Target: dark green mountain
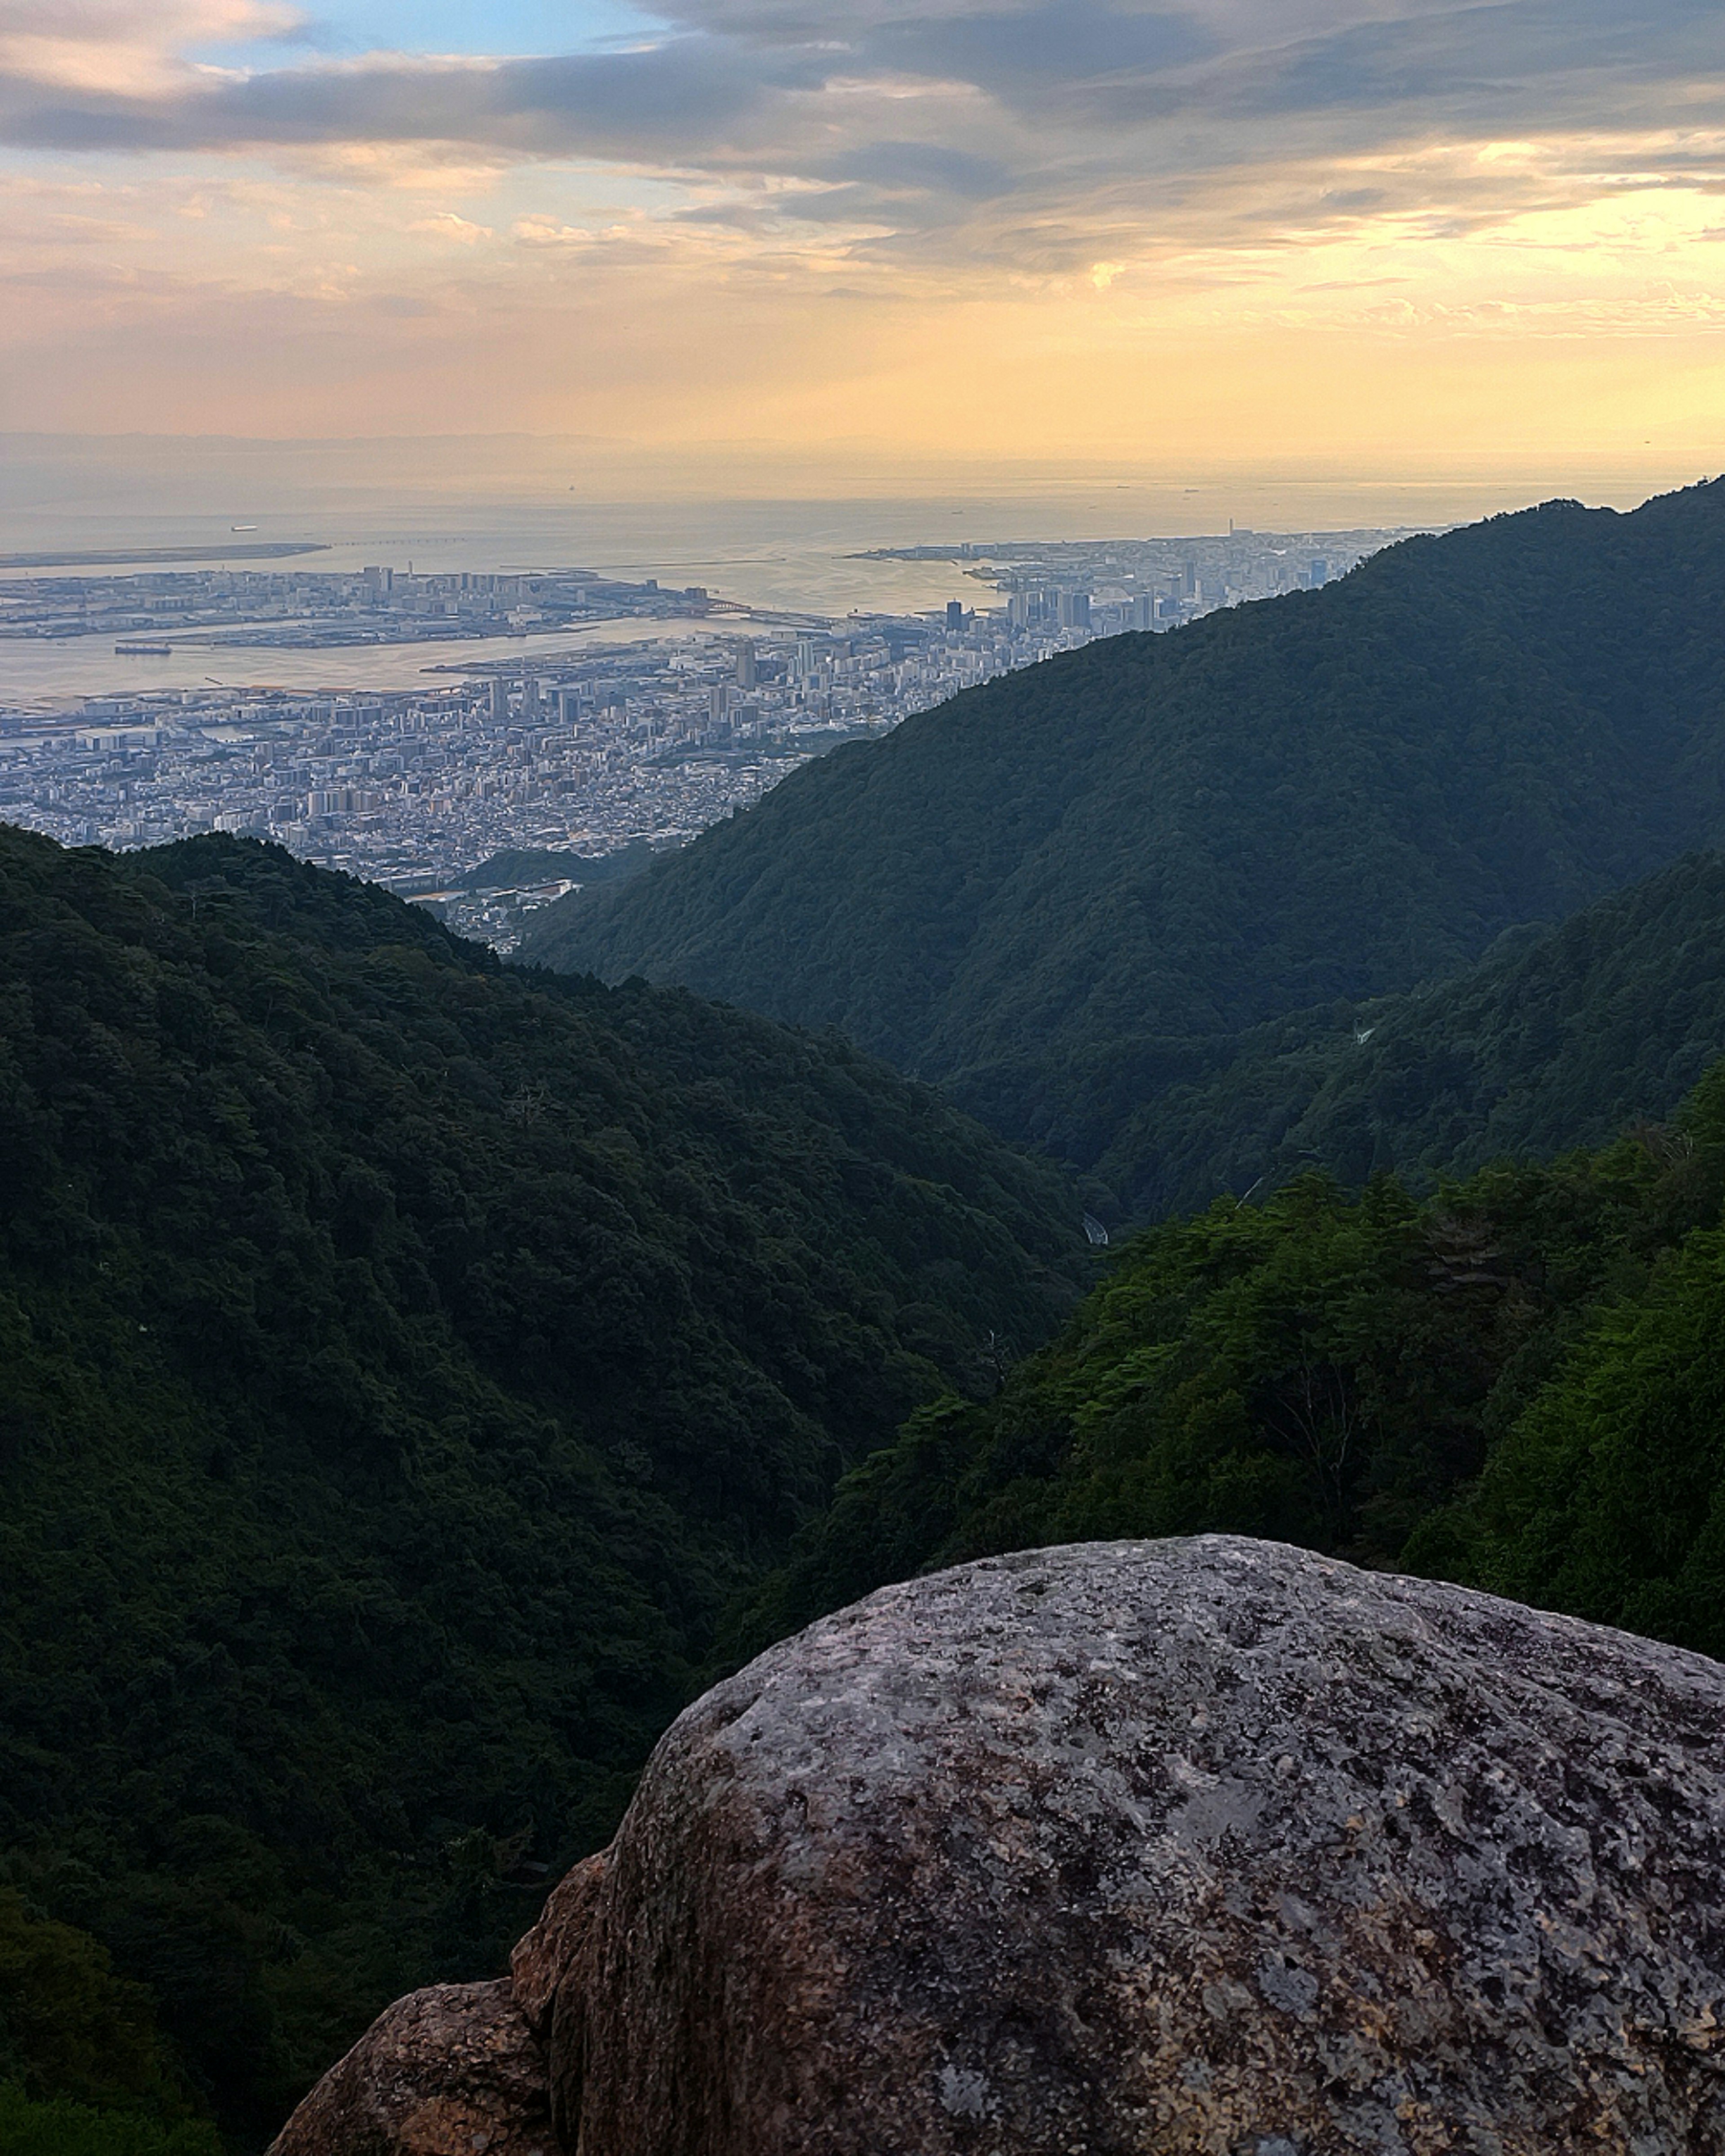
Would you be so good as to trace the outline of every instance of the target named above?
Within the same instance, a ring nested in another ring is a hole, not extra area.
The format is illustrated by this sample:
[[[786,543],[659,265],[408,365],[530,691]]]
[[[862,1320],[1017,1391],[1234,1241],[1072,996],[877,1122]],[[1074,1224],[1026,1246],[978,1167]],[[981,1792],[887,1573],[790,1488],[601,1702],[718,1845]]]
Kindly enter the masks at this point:
[[[800,1023],[832,1023],[1009,1133],[1092,1167],[1169,1087],[1212,1069],[1219,1041],[1281,1015],[1404,990],[1469,964],[1517,923],[1556,921],[1725,832],[1725,481],[1652,501],[1630,516],[1563,502],[1387,550],[1333,588],[1223,612],[1173,634],[1116,638],[965,694],[877,742],[847,747],[799,770],[757,805],[612,894],[578,894],[541,916],[531,953],[563,968],[674,980]]]
[[[1224,1531],[1284,1539],[1373,1564],[1445,1577],[1725,1656],[1725,1064],[1716,1064],[1671,1123],[1543,1167],[1491,1167],[1420,1200],[1386,1175],[1357,1198],[1312,1173],[1255,1204],[1224,1198],[1203,1214],[1150,1229],[1127,1247],[1059,1342],[1018,1368],[989,1402],[951,1401],[918,1411],[898,1440],[848,1476],[829,1515],[754,1604],[737,1644],[753,1647],[886,1581],[979,1555],[1074,1540]]]
[[[943,1101],[852,1050],[671,991],[512,972],[384,894],[244,841],[213,839],[121,859],[0,829],[0,2080],[83,2102],[129,2091],[171,2123],[175,2077],[235,2126],[265,2128],[382,2001],[416,1982],[482,1971],[530,1917],[542,1883],[608,1831],[645,1749],[691,1688],[719,1610],[829,1491],[834,1476],[943,1384],[980,1390],[1001,1358],[1048,1336],[1088,1269],[1076,1204],[1054,1171],[1019,1158]],[[80,2082],[42,1969],[102,2008],[125,2037]]]
[[[1409,994],[1299,1014],[1193,1052],[1195,1075],[1130,1117],[1101,1158],[1098,1170],[1141,1218],[1203,1209],[1218,1192],[1273,1188],[1317,1167],[1356,1187],[1379,1171],[1394,1170],[1417,1188],[1508,1156],[1537,1159],[1607,1139],[1635,1117],[1666,1117],[1725,1048],[1725,856],[1701,854],[1592,905],[1554,931],[1512,930],[1473,968]]]

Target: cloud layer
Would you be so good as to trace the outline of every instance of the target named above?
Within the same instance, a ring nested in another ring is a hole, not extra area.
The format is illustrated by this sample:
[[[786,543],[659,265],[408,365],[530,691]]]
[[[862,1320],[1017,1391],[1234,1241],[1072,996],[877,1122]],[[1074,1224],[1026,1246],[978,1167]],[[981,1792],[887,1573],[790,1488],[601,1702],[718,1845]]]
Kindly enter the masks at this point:
[[[794,434],[863,410],[936,431],[983,422],[1009,434],[1018,403],[1082,409],[1104,437],[1139,424],[1228,432],[1227,398],[1282,396],[1291,339],[1330,337],[1330,357],[1309,362],[1322,395],[1394,347],[1429,353],[1419,413],[1448,410],[1441,377],[1470,351],[1485,410],[1502,405],[1509,344],[1688,340],[1681,367],[1619,377],[1618,402],[1725,416],[1708,353],[1725,322],[1725,11],[1717,0],[663,0],[639,34],[546,57],[387,53],[313,61],[316,11],[276,0],[0,0],[0,279],[23,303],[0,328],[0,417],[66,424],[68,399],[101,400],[130,357],[138,404],[198,379],[241,416],[270,397],[323,408],[359,395],[374,426],[393,396],[414,424],[473,424],[471,382],[484,381],[503,424],[680,426],[701,394]],[[1585,370],[1589,410],[1612,410],[1609,377]],[[1339,429],[1362,393],[1337,388]]]
[[[34,152],[293,154],[382,145],[495,163],[583,158],[750,190],[777,186],[776,214],[988,245],[989,226],[1019,243],[1040,225],[1043,255],[1082,254],[1096,218],[1154,246],[1158,226],[1227,228],[1242,211],[1226,182],[1281,169],[1392,166],[1372,182],[1305,192],[1295,223],[1397,206],[1476,213],[1479,206],[1409,153],[1512,140],[1553,144],[1544,187],[1594,186],[1602,164],[1620,184],[1645,184],[1643,137],[1681,130],[1656,175],[1717,184],[1725,108],[1725,14],[1713,0],[1199,0],[1182,8],[1065,0],[988,6],[676,0],[661,34],[638,49],[484,62],[374,54],[358,63],[219,72],[176,62],[192,36],[269,34],[290,18],[264,1],[8,0],[0,8],[0,140]]]

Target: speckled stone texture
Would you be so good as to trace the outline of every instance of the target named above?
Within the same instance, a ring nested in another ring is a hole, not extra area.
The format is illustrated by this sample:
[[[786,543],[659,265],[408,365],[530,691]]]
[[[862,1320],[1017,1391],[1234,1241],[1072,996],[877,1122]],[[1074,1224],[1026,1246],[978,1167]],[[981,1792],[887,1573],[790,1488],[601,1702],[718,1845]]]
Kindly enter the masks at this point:
[[[586,1860],[565,1876],[547,1901],[537,1923],[518,1943],[511,1954],[511,1970],[514,2003],[536,2038],[542,2041],[549,2036],[558,1986],[582,1982],[583,1958],[597,1943],[595,1914],[608,1865],[608,1856],[603,1852]]]
[[[773,1650],[685,1712],[660,1745],[612,1851],[571,1873],[515,1958],[513,1984],[419,1994],[394,2009],[295,2114],[279,2156],[539,2156],[547,2093],[562,2156],[1725,2156],[1725,1669],[1703,1658],[1441,1585],[1368,1573],[1274,1544],[1209,1538],[1068,1548],[988,1561],[884,1591]]]
[[[557,2156],[547,2109],[546,2058],[516,2005],[509,1981],[473,1985],[433,1987],[396,2002],[305,2099],[271,2147],[270,2156]]]
[[[593,1899],[593,1926],[557,1995],[549,2042],[555,2119],[570,2156],[1420,2156],[1722,2155],[1725,2135],[1725,1670],[1706,1659],[1440,1585],[1368,1573],[1274,1544],[1209,1538],[1067,1548],[978,1563],[881,1592],[768,1653],[687,1712],[659,1747]]]

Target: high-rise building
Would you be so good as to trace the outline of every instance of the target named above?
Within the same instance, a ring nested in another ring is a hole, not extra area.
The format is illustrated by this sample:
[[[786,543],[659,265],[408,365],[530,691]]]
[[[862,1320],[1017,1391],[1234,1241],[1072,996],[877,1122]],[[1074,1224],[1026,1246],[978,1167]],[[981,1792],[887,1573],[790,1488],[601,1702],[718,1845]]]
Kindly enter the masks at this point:
[[[962,633],[965,624],[965,608],[962,599],[948,600],[946,608],[946,628],[949,633]]]
[[[508,683],[501,676],[492,676],[489,685],[490,715],[492,721],[501,724],[506,721],[509,716],[509,699]]]
[[[1091,624],[1091,600],[1089,593],[1079,591],[1062,591],[1059,595],[1059,623],[1061,627],[1070,629],[1088,629]]]
[[[1131,602],[1129,619],[1130,627],[1135,631],[1147,631],[1154,628],[1156,601],[1153,593],[1135,594]]]
[[[736,663],[736,679],[737,685],[745,689],[753,688],[757,683],[757,660],[756,646],[752,641],[744,639],[737,647]]]
[[[1312,557],[1308,568],[1308,587],[1316,589],[1322,587],[1329,579],[1329,563],[1327,557]]]

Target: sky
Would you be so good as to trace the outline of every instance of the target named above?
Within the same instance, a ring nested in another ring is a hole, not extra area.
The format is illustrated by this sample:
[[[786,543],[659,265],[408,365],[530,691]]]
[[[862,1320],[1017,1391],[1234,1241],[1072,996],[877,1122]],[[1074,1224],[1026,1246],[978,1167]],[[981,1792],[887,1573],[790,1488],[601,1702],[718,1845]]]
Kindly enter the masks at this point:
[[[552,434],[744,464],[896,457],[1002,465],[1028,459],[1173,472],[1254,464],[1398,473],[1686,475],[1725,467],[1725,10],[1710,0],[0,0],[0,431],[305,436]]]

